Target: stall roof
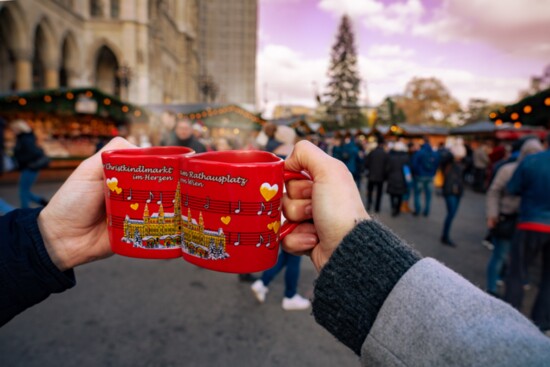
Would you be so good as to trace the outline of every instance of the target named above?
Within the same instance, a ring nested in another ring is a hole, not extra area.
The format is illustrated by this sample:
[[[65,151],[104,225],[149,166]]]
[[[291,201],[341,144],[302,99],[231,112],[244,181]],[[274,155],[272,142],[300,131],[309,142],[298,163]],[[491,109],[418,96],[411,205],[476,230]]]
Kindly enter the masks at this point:
[[[175,113],[179,118],[186,117],[193,121],[202,121],[206,125],[210,127],[219,126],[224,123],[223,120],[229,114],[235,114],[240,117],[231,122],[238,122],[239,125],[248,122],[252,122],[256,124],[262,124],[266,121],[244,108],[238,105],[227,105],[207,103],[197,103],[195,104],[151,104],[145,106],[148,110],[157,114],[170,111]]]
[[[402,130],[404,135],[413,136],[436,135],[440,135],[445,136],[449,134],[449,129],[444,127],[431,126],[427,125],[415,125],[407,123],[401,123],[396,125]]]
[[[89,88],[69,88],[45,89],[22,92],[14,92],[0,95],[0,114],[7,116],[22,113],[41,113],[61,116],[80,115],[87,115],[110,120],[118,124],[122,124],[132,122],[148,121],[148,115],[146,111],[140,107],[123,101],[117,97],[106,93],[96,88],[91,87]]]
[[[494,123],[490,121],[480,121],[469,124],[464,125],[450,130],[450,135],[465,135],[486,134],[491,134],[496,131],[496,127]]]
[[[479,121],[481,122],[474,123],[451,129],[451,135],[468,135],[491,136],[503,140],[514,140],[526,135],[534,135],[542,139],[548,133],[542,126],[515,126],[511,123],[504,123],[500,125],[496,125],[490,121]]]

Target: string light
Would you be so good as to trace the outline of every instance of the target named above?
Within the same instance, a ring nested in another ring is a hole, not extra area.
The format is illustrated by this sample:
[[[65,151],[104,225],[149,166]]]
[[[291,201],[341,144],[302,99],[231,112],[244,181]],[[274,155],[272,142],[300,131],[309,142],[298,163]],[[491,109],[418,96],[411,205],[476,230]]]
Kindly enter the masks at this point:
[[[515,122],[514,124],[514,128],[518,129],[521,128],[522,125],[521,122],[517,121],[519,122]]]
[[[111,100],[109,98],[105,98],[104,100],[104,104],[108,106],[109,105],[111,104]]]
[[[493,119],[498,115],[494,112],[491,112],[489,115],[490,118]]]
[[[532,107],[529,105],[525,105],[523,109],[524,113],[528,114],[528,113],[532,112]]]
[[[19,105],[23,106],[27,104],[27,102],[25,98],[19,98],[20,99],[18,101]]]
[[[547,97],[544,101],[544,103],[546,106],[550,106],[550,97]]]
[[[52,97],[48,95],[45,95],[44,97],[44,101],[48,103],[50,103],[52,101]]]
[[[512,120],[517,120],[519,118],[519,114],[515,112],[510,115]]]
[[[495,122],[495,125],[498,126],[502,125],[503,121],[501,119],[497,119]]]

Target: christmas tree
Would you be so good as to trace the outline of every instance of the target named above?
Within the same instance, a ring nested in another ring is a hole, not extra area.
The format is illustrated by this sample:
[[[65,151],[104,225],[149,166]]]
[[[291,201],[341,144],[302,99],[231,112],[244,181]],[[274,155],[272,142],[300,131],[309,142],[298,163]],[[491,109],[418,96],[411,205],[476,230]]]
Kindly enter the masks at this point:
[[[360,111],[358,106],[359,92],[359,87],[361,80],[358,75],[357,66],[357,57],[354,42],[354,36],[349,17],[344,15],[341,21],[335,43],[332,48],[330,64],[328,72],[329,82],[327,86],[328,91],[325,94],[325,103],[327,107],[328,119],[327,128],[331,129],[353,127],[357,127],[361,125]]]

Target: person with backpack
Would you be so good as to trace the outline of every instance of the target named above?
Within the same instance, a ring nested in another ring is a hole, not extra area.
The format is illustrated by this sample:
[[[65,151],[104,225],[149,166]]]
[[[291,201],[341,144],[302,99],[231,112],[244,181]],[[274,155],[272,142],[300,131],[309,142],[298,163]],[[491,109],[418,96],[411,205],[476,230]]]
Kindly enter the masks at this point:
[[[445,200],[447,210],[447,214],[444,223],[441,239],[441,244],[456,248],[456,244],[450,239],[450,233],[452,222],[458,210],[459,205],[464,189],[464,182],[463,177],[464,167],[462,161],[466,155],[466,148],[460,143],[453,145],[450,150],[451,154],[447,156],[446,161],[442,163],[442,168],[444,176],[444,181],[442,191],[443,196]]]
[[[414,154],[412,158],[412,171],[414,179],[414,204],[415,208],[413,215],[418,216],[421,212],[425,217],[429,216],[431,201],[431,197],[433,189],[433,179],[436,173],[439,163],[439,157],[437,153],[433,151],[428,139],[424,137],[424,142],[419,151]],[[421,210],[420,196],[422,192],[424,192],[425,201],[424,210]]]

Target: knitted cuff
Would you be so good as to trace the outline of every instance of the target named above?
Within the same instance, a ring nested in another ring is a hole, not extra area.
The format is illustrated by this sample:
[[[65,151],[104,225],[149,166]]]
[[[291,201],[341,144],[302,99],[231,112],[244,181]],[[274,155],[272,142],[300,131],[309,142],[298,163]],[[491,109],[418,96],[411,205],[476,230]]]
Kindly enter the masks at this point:
[[[315,286],[313,304],[313,314],[317,322],[325,328],[339,340],[353,350],[356,354],[360,356],[361,347],[369,332],[384,301],[403,274],[422,257],[387,228],[374,220],[368,220],[358,224],[342,241],[320,273]]]
[[[62,273],[52,261],[45,247],[38,225],[37,219],[40,213],[43,208],[38,208],[31,210],[29,214],[21,219],[21,224],[30,238],[34,246],[36,253],[35,271],[37,274],[42,273],[44,282],[48,287],[48,291],[52,293],[59,293],[73,287],[76,283],[75,277],[73,269],[69,269],[63,272]]]

